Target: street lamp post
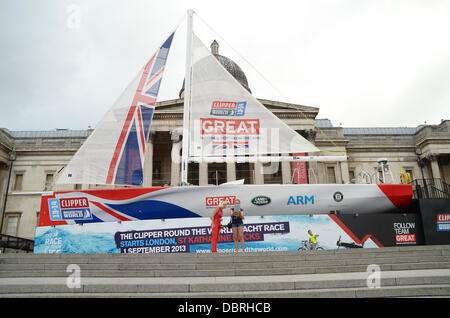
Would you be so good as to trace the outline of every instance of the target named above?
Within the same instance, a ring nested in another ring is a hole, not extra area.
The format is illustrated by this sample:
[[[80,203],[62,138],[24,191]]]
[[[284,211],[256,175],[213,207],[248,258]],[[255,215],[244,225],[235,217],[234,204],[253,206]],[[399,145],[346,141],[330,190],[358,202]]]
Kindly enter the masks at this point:
[[[11,175],[12,171],[13,163],[16,159],[16,153],[14,150],[9,153],[9,157],[10,165],[9,174],[6,188],[5,193],[5,197],[2,212],[2,216],[0,224],[0,234],[2,234],[4,219],[7,201],[9,187]]]
[[[421,159],[422,151],[421,147],[418,144],[415,148],[415,152],[418,158],[418,164],[421,170],[423,185],[425,192],[426,198],[429,198],[428,191],[423,169],[424,165],[423,159]]]

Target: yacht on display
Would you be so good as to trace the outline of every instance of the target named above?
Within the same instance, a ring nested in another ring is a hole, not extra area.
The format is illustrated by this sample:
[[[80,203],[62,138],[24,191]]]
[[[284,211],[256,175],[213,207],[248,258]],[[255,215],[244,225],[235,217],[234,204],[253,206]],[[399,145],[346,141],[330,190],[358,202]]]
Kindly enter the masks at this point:
[[[263,105],[227,71],[217,58],[202,42],[193,31],[193,11],[189,10],[187,16],[187,37],[183,123],[182,156],[171,159],[181,161],[181,182],[179,186],[156,187],[142,187],[143,182],[146,147],[159,90],[175,31],[171,33],[105,115],[65,168],[57,175],[56,184],[96,184],[129,186],[125,188],[46,192],[42,196],[39,226],[100,222],[134,221],[139,220],[199,217],[210,217],[213,208],[223,201],[232,206],[238,197],[247,216],[317,214],[339,213],[344,214],[386,213],[406,210],[411,203],[413,192],[410,184],[294,184],[246,185],[238,181],[215,186],[194,186],[188,184],[188,163],[213,162],[277,162],[281,161],[300,162],[310,161],[327,162],[346,162],[345,154],[323,152],[288,126]]]

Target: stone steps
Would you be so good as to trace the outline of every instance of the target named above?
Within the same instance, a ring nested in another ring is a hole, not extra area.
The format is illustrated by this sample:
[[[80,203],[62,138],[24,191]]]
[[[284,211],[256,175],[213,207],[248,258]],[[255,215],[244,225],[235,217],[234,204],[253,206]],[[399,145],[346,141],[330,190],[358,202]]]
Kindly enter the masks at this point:
[[[370,264],[364,265],[308,267],[287,267],[256,269],[252,268],[244,269],[194,269],[162,270],[148,269],[147,266],[143,268],[139,266],[124,267],[120,266],[115,269],[108,268],[102,269],[94,267],[92,268],[79,266],[83,276],[88,277],[187,277],[244,276],[279,275],[308,274],[334,273],[345,272],[363,272],[367,270],[367,266],[376,262],[371,262]],[[15,270],[0,270],[0,277],[68,277],[66,269],[67,265],[59,265],[56,268],[52,266],[45,266],[45,268],[31,268],[27,267],[20,270],[20,274],[18,274],[19,267]],[[411,270],[420,269],[445,269],[450,268],[450,260],[439,262],[427,262],[392,264],[379,264],[381,271]]]
[[[353,273],[290,275],[257,276],[213,277],[147,278],[138,277],[126,278],[93,278],[81,277],[81,288],[69,288],[66,284],[66,278],[45,278],[41,277],[27,278],[3,278],[0,287],[1,296],[27,294],[33,295],[40,294],[94,296],[98,294],[108,294],[115,297],[135,295],[140,296],[145,294],[154,297],[176,296],[181,297],[222,297],[226,296],[239,297],[256,297],[260,296],[269,297],[291,297],[300,296],[311,297],[316,294],[321,296],[344,295],[353,295],[353,297],[388,294],[395,297],[408,296],[450,295],[450,269],[439,270],[390,271],[381,273],[380,288],[367,288],[367,273]],[[435,290],[437,294],[432,294],[430,290]]]
[[[185,299],[190,298],[224,298],[230,300],[234,299],[271,298],[364,298],[397,297],[407,298],[411,297],[442,298],[448,298],[450,294],[450,285],[413,285],[409,286],[389,286],[378,289],[358,288],[339,288],[312,290],[289,290],[285,291],[231,292],[209,293],[134,293],[84,293],[20,293],[16,294],[12,293],[6,294],[2,294],[0,297],[7,298],[68,298],[72,299],[77,298],[144,298],[170,298],[174,299],[179,298]]]
[[[390,248],[289,252],[222,254],[130,255],[118,254],[0,254],[0,297],[51,297],[55,295],[59,297],[106,297],[110,296],[119,297],[292,297],[411,297],[446,296],[450,295],[450,245],[438,246],[396,247]],[[377,264],[381,271],[380,288],[367,288],[367,278],[371,273],[366,271],[370,264]],[[66,280],[73,271],[66,272],[69,264],[76,264],[80,270],[81,288],[69,288],[66,284]]]

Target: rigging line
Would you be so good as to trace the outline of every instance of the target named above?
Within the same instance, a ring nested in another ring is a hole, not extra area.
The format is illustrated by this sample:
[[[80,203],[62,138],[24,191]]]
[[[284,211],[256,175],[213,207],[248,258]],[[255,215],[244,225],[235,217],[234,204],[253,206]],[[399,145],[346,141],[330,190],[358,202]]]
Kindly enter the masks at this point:
[[[178,22],[174,28],[172,29],[171,30],[168,34],[168,36],[164,37],[165,39],[169,38],[170,34],[171,36],[173,32],[175,37],[176,34],[175,34],[178,29],[182,23],[183,23],[186,18],[187,14],[185,13],[178,21]],[[159,45],[158,48],[162,46],[160,45]],[[170,54],[170,51],[169,52]]]
[[[183,14],[182,16],[179,20],[179,21],[176,26],[174,30],[175,31],[178,29],[181,24],[182,23],[183,23],[186,18],[187,14],[187,13]]]
[[[264,80],[284,98],[288,100],[287,96],[270,81],[254,66],[243,56],[227,41],[216,31],[200,16],[196,13],[195,13],[202,22],[213,32],[218,36],[242,59],[256,71]],[[323,136],[329,141],[336,147],[338,147],[334,141],[321,129],[315,124],[313,120],[309,119],[304,113],[304,112],[295,105],[290,103],[287,103],[294,107],[297,111],[301,113],[306,120],[311,122],[312,124],[320,133]],[[333,153],[337,154],[346,155],[346,152],[339,152],[320,150],[322,152]]]

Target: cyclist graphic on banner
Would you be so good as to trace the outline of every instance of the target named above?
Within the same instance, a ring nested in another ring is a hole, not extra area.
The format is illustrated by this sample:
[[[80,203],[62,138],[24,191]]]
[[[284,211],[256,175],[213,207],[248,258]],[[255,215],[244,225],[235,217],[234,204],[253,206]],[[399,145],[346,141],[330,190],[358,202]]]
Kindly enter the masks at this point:
[[[310,248],[311,250],[315,250],[317,246],[317,237],[319,237],[319,235],[314,233],[310,230],[308,230],[309,238]]]

